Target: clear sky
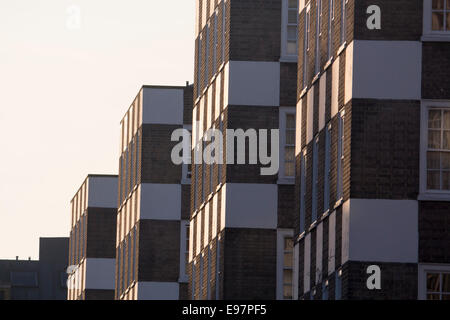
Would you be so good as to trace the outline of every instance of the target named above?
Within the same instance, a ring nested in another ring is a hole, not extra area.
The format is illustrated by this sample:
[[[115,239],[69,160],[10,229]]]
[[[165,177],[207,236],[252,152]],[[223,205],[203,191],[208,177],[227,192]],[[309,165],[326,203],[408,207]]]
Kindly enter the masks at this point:
[[[0,245],[0,258],[38,258],[39,237],[69,236],[69,202],[88,173],[117,174],[119,147],[119,122],[142,84],[183,85],[193,79],[195,2],[191,0],[158,1],[149,0],[0,0]]]

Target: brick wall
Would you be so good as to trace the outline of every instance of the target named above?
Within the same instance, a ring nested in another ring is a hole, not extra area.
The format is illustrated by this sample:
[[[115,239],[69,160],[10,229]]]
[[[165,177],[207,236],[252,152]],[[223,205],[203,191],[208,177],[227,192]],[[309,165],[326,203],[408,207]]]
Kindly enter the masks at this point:
[[[89,207],[87,210],[87,239],[86,258],[110,258],[114,259],[116,256],[116,252],[115,248],[116,240],[117,214],[117,209],[113,208],[95,208]]]

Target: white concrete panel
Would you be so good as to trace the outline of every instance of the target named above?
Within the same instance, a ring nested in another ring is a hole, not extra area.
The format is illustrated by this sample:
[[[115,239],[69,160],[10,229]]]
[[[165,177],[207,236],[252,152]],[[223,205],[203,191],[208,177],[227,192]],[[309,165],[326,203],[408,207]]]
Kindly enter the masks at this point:
[[[349,213],[349,233],[348,237],[349,249],[348,259],[352,261],[372,261],[406,263],[418,263],[418,201],[410,200],[381,200],[351,199]]]
[[[353,74],[353,98],[388,99],[421,99],[421,79],[422,57],[422,46],[421,42],[405,41],[354,41],[353,59],[354,57]]]
[[[345,51],[345,88],[344,103],[346,104],[352,99],[353,83],[353,54],[354,42],[352,41],[347,47]]]
[[[229,81],[228,104],[233,105],[273,106],[279,106],[280,80],[280,62],[265,62],[243,61],[229,61]]]
[[[332,88],[331,97],[331,117],[334,117],[337,113],[339,109],[339,99],[338,101],[339,95],[339,69],[340,57],[337,57],[332,66],[332,79],[331,84]]]
[[[327,81],[326,77],[327,73],[325,72],[324,72],[321,77],[319,83],[319,131],[323,129],[325,126],[325,120],[326,100],[326,87]]]
[[[301,129],[302,127],[302,107],[303,99],[300,99],[297,104],[296,111],[296,134],[295,153],[297,157],[301,152],[302,131]]]
[[[330,214],[329,219],[329,231],[328,258],[328,274],[331,275],[335,270],[335,264],[336,242],[336,213],[335,211]]]
[[[143,123],[148,124],[183,124],[184,94],[183,89],[155,88],[150,88],[146,87],[143,91]]]
[[[91,207],[113,208],[117,208],[118,184],[118,177],[92,177],[91,175],[88,179],[89,188],[88,186],[88,206]]]
[[[140,219],[170,220],[181,220],[181,184],[157,184],[143,183],[141,186],[141,198]]]
[[[248,228],[277,229],[277,205],[278,198],[277,185],[271,184],[232,184],[226,183],[226,212],[225,216],[226,222],[226,227]]]
[[[179,286],[178,282],[138,282],[137,286],[138,290],[138,300],[179,300]]]
[[[224,84],[223,103],[223,109],[224,109],[228,106],[229,102],[230,82],[229,76],[230,74],[230,63],[226,63],[223,70],[224,80]]]
[[[322,280],[322,267],[323,247],[323,223],[321,223],[317,226],[316,239],[316,284],[320,283]]]
[[[85,289],[111,290],[115,290],[115,259],[99,259],[87,258],[86,261],[86,268]]]
[[[306,141],[307,145],[313,138],[314,116],[314,87],[313,85],[309,90],[307,94],[307,113],[306,118],[307,116],[306,127]]]
[[[347,201],[343,204],[342,209],[342,238],[341,253],[342,261],[348,261],[349,259],[349,248],[350,242],[349,244],[350,216],[350,201]]]
[[[304,293],[306,293],[310,291],[311,286],[310,282],[311,270],[311,234],[309,233],[305,238],[304,246],[305,244],[304,253],[304,275],[303,273],[304,279]]]

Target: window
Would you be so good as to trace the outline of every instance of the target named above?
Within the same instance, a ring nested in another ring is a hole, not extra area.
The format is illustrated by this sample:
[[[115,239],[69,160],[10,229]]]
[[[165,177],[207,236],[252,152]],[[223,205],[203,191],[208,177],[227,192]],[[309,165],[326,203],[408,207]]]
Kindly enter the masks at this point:
[[[282,23],[283,35],[282,56],[296,56],[298,53],[298,41],[297,43],[298,35],[298,0],[283,0],[283,16]]]
[[[204,83],[204,87],[206,88],[208,84],[209,80],[209,48],[210,30],[210,26],[209,22],[206,26],[205,54],[205,58],[204,62],[205,68]]]
[[[343,45],[345,41],[346,31],[346,4],[348,0],[341,0],[341,29],[340,40],[340,44]]]
[[[328,125],[326,130],[325,133],[325,158],[324,179],[324,210],[325,212],[329,210],[330,208],[330,167],[331,137],[331,125]]]
[[[450,272],[427,272],[426,277],[426,300],[450,300]]]
[[[335,281],[335,300],[341,300],[342,298],[342,270],[338,270],[340,271],[336,272]]]
[[[197,58],[197,66],[198,64],[197,71],[197,97],[199,97],[201,93],[201,79],[202,61],[203,61],[202,56],[202,36],[200,35],[198,39]]]
[[[285,178],[295,178],[295,128],[296,120],[295,111],[286,110],[280,114],[282,116],[282,120],[280,124],[284,134],[282,134],[282,140],[283,150],[281,151],[284,156],[284,160],[283,167],[284,172],[280,175]]]
[[[339,114],[338,124],[339,128],[338,129],[338,143],[337,176],[337,200],[339,201],[343,196],[343,174],[344,152],[344,124],[345,126],[344,117],[344,111]]]
[[[428,110],[428,141],[426,158],[427,180],[427,190],[431,190],[450,191],[450,109],[430,107]]]
[[[319,140],[320,139],[316,138],[313,145],[313,163],[312,184],[312,223],[314,223],[317,219],[318,203],[317,199],[318,187],[318,154]]]
[[[221,42],[222,40],[221,47],[222,47],[221,58],[222,64],[225,60],[225,44],[226,26],[226,5],[225,0],[223,0],[222,3],[222,35]]]
[[[190,225],[188,221],[186,221],[181,223],[181,234],[180,257],[181,261],[180,262],[180,281],[183,282],[187,282],[188,280],[187,272],[189,267],[189,249],[190,229]]]
[[[216,272],[215,276],[216,284],[216,289],[215,296],[216,300],[219,300],[220,294],[219,296],[220,288],[220,259],[221,253],[220,249],[221,241],[220,235],[217,240],[216,255]]]
[[[308,5],[305,12],[305,21],[304,36],[304,40],[303,61],[303,87],[307,87],[307,75],[308,69],[307,71],[308,61],[309,40],[310,24],[310,5]]]
[[[329,9],[328,26],[328,30],[327,49],[327,60],[330,60],[332,57],[332,52],[333,36],[333,32],[334,12],[334,0],[329,0]]]
[[[214,74],[216,72],[217,58],[217,48],[218,44],[217,37],[218,29],[217,16],[217,12],[214,12],[213,19],[213,70],[212,70]]]
[[[316,26],[315,57],[315,74],[318,75],[320,71],[320,40],[321,28],[322,4],[322,0],[318,0],[317,3],[317,17],[316,22],[317,20]]]
[[[284,237],[283,250],[283,300],[292,300],[293,296],[293,237]]]
[[[305,209],[306,187],[306,164],[307,166],[306,159],[306,152],[303,152],[301,156],[301,175],[300,206],[300,233],[303,233],[305,230]]]
[[[327,280],[322,286],[322,300],[328,300],[329,298],[329,293],[328,288],[329,284]]]
[[[431,31],[450,31],[450,0],[432,0],[431,27]]]

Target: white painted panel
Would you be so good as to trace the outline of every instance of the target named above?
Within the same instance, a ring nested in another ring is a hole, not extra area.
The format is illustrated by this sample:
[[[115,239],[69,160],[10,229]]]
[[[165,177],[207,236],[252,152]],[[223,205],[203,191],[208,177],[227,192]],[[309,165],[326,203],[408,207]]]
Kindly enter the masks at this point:
[[[179,286],[178,282],[138,282],[137,287],[138,285],[138,300],[179,300]]]
[[[334,117],[337,113],[339,109],[339,99],[338,101],[339,95],[339,69],[340,57],[337,57],[332,66],[332,80],[331,87],[332,85],[331,99],[331,117]]]
[[[417,100],[421,98],[421,79],[422,57],[422,46],[421,42],[407,41],[359,41],[354,41],[353,59],[354,57],[353,98],[392,99],[413,99]]]
[[[88,180],[89,187],[88,188],[88,206],[90,207],[113,208],[117,208],[118,184],[118,177],[89,177]]]
[[[335,211],[330,214],[329,219],[329,234],[328,255],[328,274],[330,275],[335,271],[335,267],[336,241],[336,213]]]
[[[308,92],[307,95],[307,108],[306,135],[306,141],[307,145],[313,138],[314,116],[314,86],[312,86]]]
[[[310,291],[310,287],[311,265],[311,233],[309,233],[305,238],[304,246],[305,244],[304,253],[304,275],[303,273],[304,279],[304,293],[306,293]]]
[[[115,290],[115,259],[97,259],[88,258],[86,261],[86,277],[85,279],[86,289],[111,290]]]
[[[148,88],[144,88],[143,93],[143,123],[148,124],[183,124],[184,94],[183,89]]]
[[[170,220],[181,220],[181,184],[157,184],[143,183],[141,186],[141,198],[140,219]]]
[[[231,105],[243,105],[266,106],[279,106],[280,80],[280,62],[265,62],[243,61],[229,61],[229,98],[228,103]]]
[[[319,87],[319,131],[323,129],[325,126],[325,120],[326,100],[326,86],[327,82],[326,77],[327,73],[325,71],[320,78]]]
[[[350,199],[350,206],[349,231],[349,259],[353,261],[372,261],[406,263],[418,263],[418,202],[411,200],[382,200]]]
[[[323,247],[323,223],[321,223],[317,226],[316,239],[316,284],[320,283],[322,280],[322,267]]]
[[[347,47],[345,51],[345,57],[346,61],[345,62],[345,90],[344,103],[346,104],[352,99],[353,85],[353,54],[354,42],[352,41]]]
[[[277,205],[278,198],[277,185],[271,184],[234,184],[226,183],[226,190],[227,194],[226,199],[226,227],[276,229],[277,225]]]
[[[346,201],[343,205],[342,210],[342,237],[341,254],[341,258],[343,262],[349,260],[349,248],[350,242],[349,244],[350,238],[349,240],[350,220],[350,201]]]
[[[296,150],[295,153],[297,157],[301,152],[302,131],[302,105],[303,101],[304,100],[300,99],[297,104],[296,111],[296,139],[295,148]]]

